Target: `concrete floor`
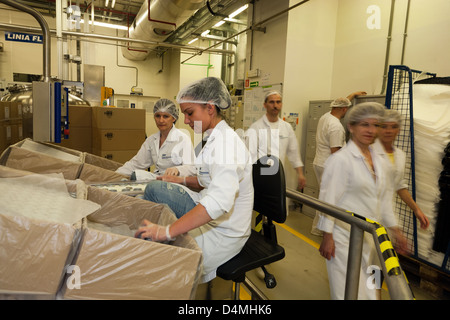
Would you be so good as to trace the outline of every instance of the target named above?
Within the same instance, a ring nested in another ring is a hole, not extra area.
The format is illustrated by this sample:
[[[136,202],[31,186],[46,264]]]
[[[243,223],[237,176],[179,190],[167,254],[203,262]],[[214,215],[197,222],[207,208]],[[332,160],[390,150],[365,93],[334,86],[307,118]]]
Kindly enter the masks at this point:
[[[285,223],[281,225],[276,225],[279,244],[284,247],[287,256],[282,260],[267,266],[267,270],[275,276],[278,285],[272,289],[267,289],[264,282],[255,270],[248,273],[247,276],[266,297],[271,300],[329,300],[330,298],[327,273],[325,259],[319,255],[318,248],[321,242],[321,237],[310,234],[312,219],[298,210],[291,210]],[[231,282],[216,278],[210,284],[211,299],[215,300],[230,299],[232,296],[232,291]],[[432,295],[421,289],[411,284],[412,289],[416,300],[437,300]],[[197,293],[197,298],[204,299],[206,284],[199,286]],[[241,299],[250,299],[250,296],[245,287],[241,285]],[[390,296],[386,289],[382,289],[382,300],[389,300]]]

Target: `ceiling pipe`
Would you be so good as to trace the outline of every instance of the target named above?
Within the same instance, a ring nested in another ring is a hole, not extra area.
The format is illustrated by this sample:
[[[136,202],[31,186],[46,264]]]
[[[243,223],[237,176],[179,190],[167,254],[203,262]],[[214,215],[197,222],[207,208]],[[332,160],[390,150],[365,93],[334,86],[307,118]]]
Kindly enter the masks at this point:
[[[192,46],[173,44],[162,42],[141,40],[139,39],[130,39],[126,37],[121,37],[78,32],[72,31],[62,30],[62,35],[68,35],[80,38],[81,39],[94,39],[112,41],[125,43],[128,42],[139,44],[145,48],[150,47],[161,47],[178,49],[193,52],[198,52],[200,48]],[[41,32],[40,28],[25,26],[15,25],[0,23],[0,30],[14,30],[20,32],[26,32],[40,34]],[[235,52],[231,50],[214,49],[210,49],[205,51],[217,54],[230,54],[234,56]],[[56,30],[50,30],[50,33],[56,35]],[[121,44],[114,43],[113,45],[120,46],[126,46],[126,44],[119,45]]]
[[[194,54],[192,56],[181,62],[181,64],[185,64],[184,63],[198,55],[200,55],[204,52],[209,50],[241,34],[250,31],[265,31],[265,28],[260,27],[262,26],[262,25],[279,16],[297,7],[306,3],[311,0],[304,0],[292,6],[273,15],[261,21],[256,23],[249,27],[223,40],[217,42],[213,45],[201,50]]]
[[[49,82],[51,77],[51,56],[50,30],[48,25],[43,16],[37,11],[32,8],[22,4],[15,1],[5,0],[0,0],[0,3],[3,3],[33,16],[38,22],[41,27],[43,36],[43,82]]]
[[[145,0],[135,19],[129,28],[129,39],[125,41],[130,43],[132,39],[136,40],[138,39],[160,43],[166,39],[176,28],[176,26],[181,24],[185,21],[198,9],[203,5],[203,0],[191,0],[187,1],[173,0]],[[151,50],[144,50],[138,45],[132,48],[128,45],[121,48],[124,57],[130,60],[145,60]]]

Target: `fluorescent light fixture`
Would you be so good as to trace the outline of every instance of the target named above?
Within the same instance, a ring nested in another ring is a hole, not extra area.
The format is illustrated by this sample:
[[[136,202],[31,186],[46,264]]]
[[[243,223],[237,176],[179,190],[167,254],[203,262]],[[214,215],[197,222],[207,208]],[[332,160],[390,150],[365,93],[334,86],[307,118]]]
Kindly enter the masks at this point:
[[[208,33],[209,35],[210,30],[209,29],[201,33],[202,38],[203,37],[207,35]]]
[[[97,26],[103,27],[116,29],[123,30],[128,30],[128,27],[126,26],[119,25],[107,23],[102,22],[94,21],[94,25]],[[93,21],[89,20],[89,24],[92,24],[92,22]],[[84,21],[83,19],[79,22],[84,23]]]
[[[105,0],[105,7],[108,7],[109,1],[110,0]]]
[[[198,40],[198,38],[196,38],[192,39],[192,40],[187,43],[190,44],[191,44]]]
[[[247,4],[243,6],[238,9],[229,15],[229,18],[233,18],[238,15],[238,14],[242,12],[248,8],[248,4]]]
[[[225,20],[222,20],[218,22],[212,27],[219,27],[225,23]]]
[[[117,0],[112,0],[111,8],[114,8],[116,1]]]

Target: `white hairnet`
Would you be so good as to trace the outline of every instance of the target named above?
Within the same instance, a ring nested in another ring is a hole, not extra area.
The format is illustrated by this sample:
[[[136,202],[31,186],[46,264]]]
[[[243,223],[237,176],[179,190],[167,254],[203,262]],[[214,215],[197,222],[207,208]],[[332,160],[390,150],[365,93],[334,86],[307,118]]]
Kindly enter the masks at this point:
[[[381,120],[384,114],[385,108],[382,104],[375,102],[365,102],[356,105],[351,108],[347,113],[346,117],[349,124],[353,125],[358,123],[365,119],[372,118],[379,120]]]
[[[231,97],[225,85],[221,79],[213,77],[207,77],[192,83],[181,89],[176,98],[176,99],[179,104],[184,103],[212,104],[216,105],[219,109],[227,109],[231,104]]]
[[[398,111],[390,109],[386,109],[383,116],[382,121],[383,122],[394,122],[398,124],[401,124],[402,119],[401,115]]]
[[[177,120],[179,115],[179,111],[175,103],[168,99],[159,99],[155,104],[153,109],[153,113],[155,114],[159,112],[163,112],[168,113],[174,117],[176,121]]]
[[[281,93],[280,93],[277,91],[269,91],[265,96],[264,102],[267,102],[267,98],[272,95],[276,95],[275,94],[280,96],[281,99],[282,97]]]
[[[348,98],[338,98],[331,102],[330,106],[333,108],[334,107],[348,107],[352,105],[352,104]]]

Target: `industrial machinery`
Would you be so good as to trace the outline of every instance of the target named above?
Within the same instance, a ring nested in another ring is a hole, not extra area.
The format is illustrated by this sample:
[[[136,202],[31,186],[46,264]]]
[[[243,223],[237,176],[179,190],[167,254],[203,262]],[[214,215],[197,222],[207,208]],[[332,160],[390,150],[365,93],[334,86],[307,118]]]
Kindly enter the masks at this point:
[[[19,102],[22,106],[23,134],[23,138],[30,138],[37,141],[42,141],[61,142],[61,139],[67,139],[69,126],[68,107],[73,105],[80,106],[89,106],[89,103],[70,91],[62,82],[54,81],[47,82],[35,82],[32,84],[16,84],[7,88],[9,93],[1,97],[1,101]]]

